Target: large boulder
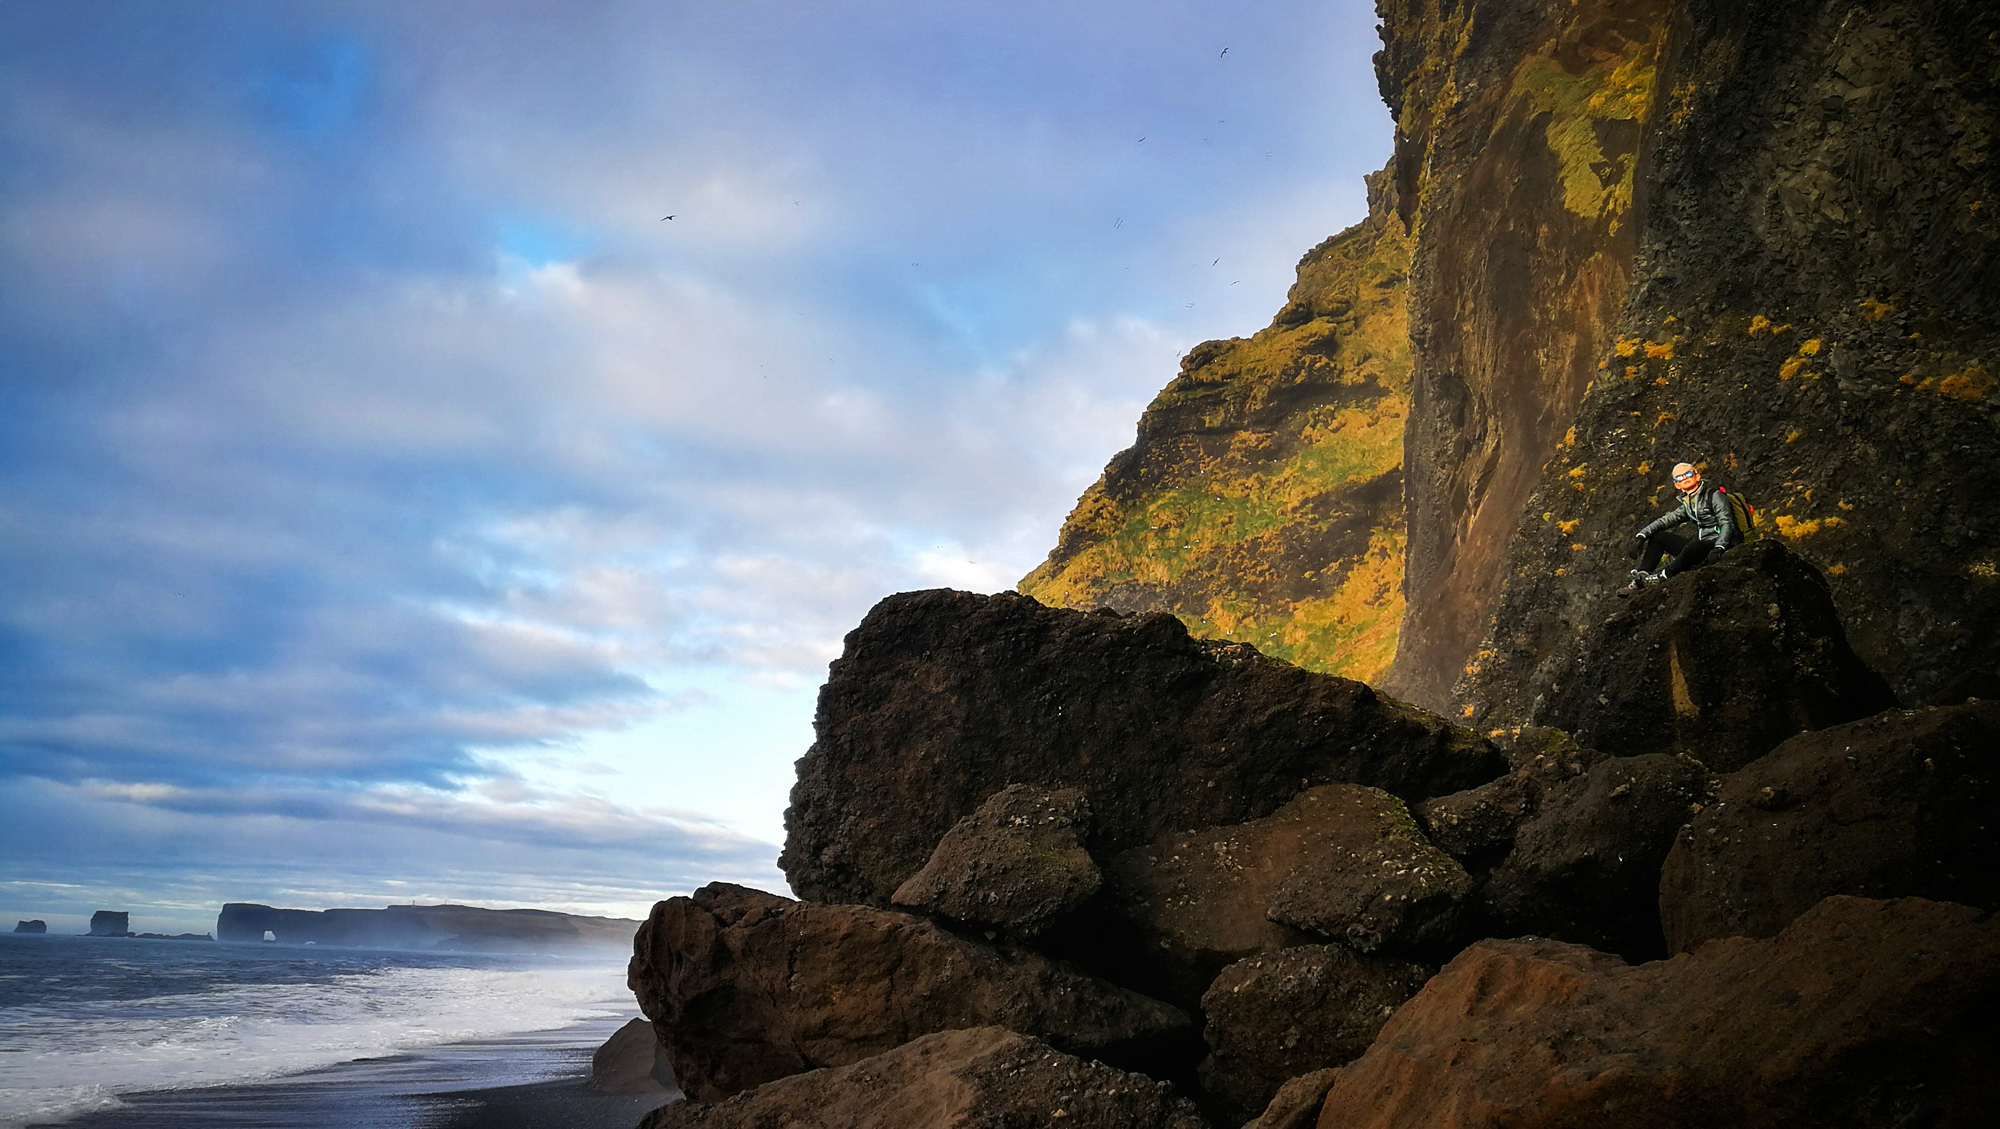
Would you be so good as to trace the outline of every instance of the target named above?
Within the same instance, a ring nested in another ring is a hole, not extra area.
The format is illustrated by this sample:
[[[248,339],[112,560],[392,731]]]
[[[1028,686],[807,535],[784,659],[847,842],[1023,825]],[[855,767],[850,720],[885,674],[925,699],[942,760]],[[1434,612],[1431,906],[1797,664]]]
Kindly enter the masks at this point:
[[[1794,738],[1723,781],[1718,803],[1702,812],[1676,841],[1662,873],[1659,900],[1667,940],[1675,950],[1688,949],[1709,938],[1736,935],[1770,937],[1827,895],[1916,896],[2000,909],[2000,719],[2000,703],[1982,701],[1922,711],[1899,711]]]
[[[1527,674],[1526,685],[1483,684],[1482,724],[1536,724],[1568,730],[1583,744],[1618,756],[1685,752],[1718,773],[1738,769],[1794,734],[1867,717],[1897,704],[1889,686],[1850,649],[1823,575],[1771,537],[1731,549],[1716,563],[1643,589],[1607,618],[1563,637]]]
[[[946,833],[922,870],[901,885],[893,895],[895,905],[924,910],[967,925],[994,928],[1025,939],[1041,934],[1097,891],[1101,880],[1100,869],[1081,844],[1089,824],[1089,809],[1080,790],[1051,790],[1014,784],[995,794]]]
[[[1256,1116],[1268,1106],[1289,1079],[1324,1068],[1342,1065],[1362,1055],[1394,1010],[1416,993],[1436,969],[1411,962],[1362,956],[1341,945],[1309,945],[1244,960],[1222,971],[1202,999],[1210,1054],[1199,1067],[1199,1078],[1208,1095],[1229,1106],[1235,1124]]]
[[[808,900],[886,905],[955,824],[1008,784],[1081,789],[1090,801],[1094,832],[1087,846],[1097,858],[1143,845],[1163,833],[1241,823],[1268,815],[1297,792],[1318,784],[1348,782],[1377,786],[1410,801],[1472,787],[1506,771],[1497,750],[1471,732],[1349,680],[1309,672],[1263,656],[1247,645],[1195,641],[1174,616],[1060,611],[1011,592],[987,596],[940,590],[895,595],[880,602],[850,635],[819,697],[815,743],[798,764],[781,864],[794,890]]]
[[[797,1125],[821,1129],[876,1129],[889,1126],[928,1129],[992,1129],[1048,1125],[1079,1129],[1209,1129],[1193,1106],[1164,1083],[1066,1055],[1032,1038],[996,1026],[934,1033],[863,1061],[784,1078],[713,1105],[682,1101],[651,1112],[638,1129],[781,1129]]]
[[[680,1087],[693,1098],[712,1102],[769,1081],[821,1067],[852,1064],[934,1031],[997,1025],[1041,1037],[1068,1051],[1144,1067],[1180,1052],[1192,1035],[1192,1021],[1177,1008],[1098,980],[1024,948],[978,944],[914,916],[866,907],[803,903],[738,886],[716,883],[687,896],[657,903],[637,935],[627,981],[662,1037]]]
[[[1486,940],[1466,949],[1394,1015],[1366,1054],[1339,1072],[1320,1112],[1322,1129],[1458,1129],[1464,1127],[1678,1129],[1696,1125],[1759,1129],[1805,1125],[1970,1127],[1988,1125],[2000,1093],[2000,1030],[1990,1019],[2000,1000],[2000,924],[1974,908],[1911,899],[1885,902],[1839,897],[1821,903],[1773,939],[1722,939],[1670,960],[1631,966],[1609,954],[1546,939]]]
[[[1110,919],[1092,930],[1101,941],[1089,964],[1177,1003],[1194,1003],[1222,968],[1250,956],[1328,939],[1342,940],[1359,951],[1423,949],[1445,941],[1473,884],[1460,865],[1425,841],[1401,800],[1378,789],[1338,783],[1307,789],[1268,817],[1243,824],[1168,835],[1107,860],[1104,903]]]
[[[1545,788],[1538,798],[1536,815],[1518,826],[1512,850],[1486,880],[1479,897],[1491,935],[1511,936],[1531,933],[1605,949],[1639,961],[1667,955],[1658,906],[1662,867],[1681,829],[1711,797],[1712,779],[1702,766],[1686,758],[1655,754],[1604,759],[1579,775]]]

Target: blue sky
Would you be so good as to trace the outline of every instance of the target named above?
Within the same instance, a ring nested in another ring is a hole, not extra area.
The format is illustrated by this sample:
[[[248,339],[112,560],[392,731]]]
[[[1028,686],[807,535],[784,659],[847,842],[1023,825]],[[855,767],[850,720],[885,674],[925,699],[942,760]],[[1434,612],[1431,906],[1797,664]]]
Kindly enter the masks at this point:
[[[136,928],[206,928],[225,899],[310,906],[442,899],[629,914],[716,877],[771,887],[792,761],[809,745],[813,697],[842,636],[884,594],[918,587],[1003,590],[1044,557],[1065,514],[1195,342],[1257,330],[1281,304],[1299,255],[1364,213],[1362,175],[1387,161],[1392,130],[1368,63],[1377,43],[1368,3],[479,3],[102,3],[0,1],[0,660],[0,914],[79,922],[95,907],[131,909]]]

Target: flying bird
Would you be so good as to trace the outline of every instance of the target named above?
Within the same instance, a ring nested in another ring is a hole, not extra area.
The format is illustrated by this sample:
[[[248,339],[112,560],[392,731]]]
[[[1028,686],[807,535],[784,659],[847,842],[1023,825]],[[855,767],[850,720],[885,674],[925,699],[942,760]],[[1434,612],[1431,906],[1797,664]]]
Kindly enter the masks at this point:
[[[672,214],[662,217],[662,222],[671,220],[675,219],[675,214]]]
[[[1219,53],[1218,58],[1222,57],[1226,55],[1229,49],[1230,48],[1226,47]]]

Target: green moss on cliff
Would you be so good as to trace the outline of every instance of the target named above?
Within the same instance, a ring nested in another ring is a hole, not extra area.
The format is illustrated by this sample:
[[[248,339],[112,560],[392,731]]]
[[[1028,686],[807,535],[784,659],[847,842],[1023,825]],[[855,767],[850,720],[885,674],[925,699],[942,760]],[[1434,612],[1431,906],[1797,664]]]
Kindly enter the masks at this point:
[[[1403,295],[1410,241],[1395,211],[1386,174],[1371,178],[1371,217],[1307,253],[1287,305],[1270,327],[1247,339],[1206,343],[1189,352],[1179,376],[1148,406],[1136,445],[1118,456],[1080,500],[1049,559],[1020,583],[1020,591],[1055,606],[1172,611],[1200,636],[1244,641],[1301,666],[1367,680],[1378,677],[1393,657],[1402,610],[1403,518],[1400,471],[1409,392],[1410,351]]]

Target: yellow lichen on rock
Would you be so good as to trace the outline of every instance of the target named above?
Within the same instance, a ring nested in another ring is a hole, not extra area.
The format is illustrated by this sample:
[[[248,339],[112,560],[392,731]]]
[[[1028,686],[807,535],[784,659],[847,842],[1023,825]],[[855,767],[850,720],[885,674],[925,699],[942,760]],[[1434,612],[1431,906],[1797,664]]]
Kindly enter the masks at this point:
[[[1388,177],[1370,178],[1374,206],[1368,219],[1306,254],[1288,302],[1271,325],[1251,337],[1204,343],[1189,352],[1180,373],[1148,406],[1134,447],[1118,456],[1079,501],[1049,558],[1020,582],[1018,590],[1055,606],[1174,612],[1197,636],[1245,642],[1302,666],[1362,679],[1379,678],[1393,657],[1404,608],[1401,467],[1409,399],[1410,351],[1403,290],[1411,241],[1395,211]]]
[[[1969,401],[1979,401],[1989,395],[2000,382],[1982,366],[1974,366],[1943,378],[1937,383],[1937,391],[1942,394]]]
[[[1605,122],[1627,122],[1635,133],[1649,118],[1655,97],[1656,66],[1665,26],[1649,25],[1650,38],[1627,42],[1625,50],[1598,59],[1575,74],[1564,65],[1563,41],[1556,41],[1524,61],[1514,74],[1512,95],[1529,100],[1532,114],[1548,116],[1542,133],[1560,165],[1564,208],[1589,219],[1611,217],[1614,225],[1631,205],[1637,149],[1618,147],[1607,153]]]

